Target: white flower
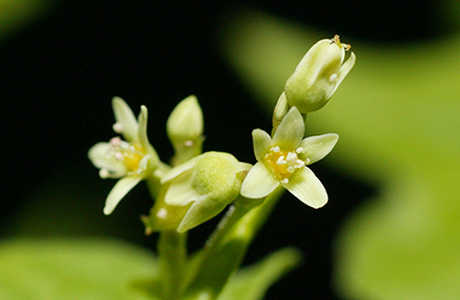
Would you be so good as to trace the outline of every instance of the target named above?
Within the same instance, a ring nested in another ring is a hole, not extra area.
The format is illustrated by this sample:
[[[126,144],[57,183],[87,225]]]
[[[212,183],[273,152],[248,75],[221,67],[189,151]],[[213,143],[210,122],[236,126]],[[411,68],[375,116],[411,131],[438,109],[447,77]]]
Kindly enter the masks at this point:
[[[307,166],[325,157],[334,147],[338,139],[338,134],[326,134],[304,138],[304,123],[301,115],[296,107],[292,107],[281,122],[272,139],[269,134],[262,130],[256,129],[252,132],[255,156],[258,161],[250,170],[242,184],[241,195],[248,198],[262,198],[268,195],[281,185],[300,200],[313,208],[319,208],[327,204],[328,196],[321,182]]]
[[[116,122],[113,126],[115,132],[122,135],[124,141],[119,137],[114,137],[108,143],[104,142],[97,143],[89,151],[88,155],[94,166],[100,169],[99,173],[101,178],[120,178],[107,197],[104,209],[104,214],[108,215],[112,213],[115,208],[124,196],[142,180],[147,178],[158,166],[160,161],[156,152],[150,144],[146,133],[148,112],[146,106],[141,106],[141,111],[137,120],[129,107],[122,98],[116,97],[112,101],[112,106],[114,111]]]

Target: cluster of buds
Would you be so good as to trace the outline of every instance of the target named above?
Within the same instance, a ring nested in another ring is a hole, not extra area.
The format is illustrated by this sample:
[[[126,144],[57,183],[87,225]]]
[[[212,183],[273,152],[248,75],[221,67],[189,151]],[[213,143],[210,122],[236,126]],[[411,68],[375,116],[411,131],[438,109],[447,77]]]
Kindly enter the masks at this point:
[[[183,233],[211,219],[239,197],[247,201],[265,198],[281,185],[302,202],[316,209],[327,203],[327,194],[321,182],[308,167],[326,156],[334,147],[338,139],[338,134],[327,134],[305,137],[305,114],[318,110],[325,105],[354,65],[356,58],[353,52],[344,63],[346,53],[351,47],[340,42],[339,36],[330,39],[320,40],[307,52],[287,82],[274,111],[272,135],[260,129],[255,129],[252,134],[256,162],[255,166],[240,162],[232,154],[221,152],[202,152],[203,134],[203,118],[201,109],[195,96],[189,96],[177,105],[167,121],[167,133],[175,152],[170,165],[160,161],[157,153],[147,138],[147,108],[142,106],[138,119],[124,101],[116,96],[112,102],[116,122],[113,127],[114,131],[121,136],[114,137],[107,143],[98,143],[91,148],[88,155],[93,164],[100,169],[100,178],[118,178],[119,180],[107,197],[104,214],[111,214],[122,198],[141,181],[147,180],[156,198],[149,216],[142,217],[147,232],[173,230]]]

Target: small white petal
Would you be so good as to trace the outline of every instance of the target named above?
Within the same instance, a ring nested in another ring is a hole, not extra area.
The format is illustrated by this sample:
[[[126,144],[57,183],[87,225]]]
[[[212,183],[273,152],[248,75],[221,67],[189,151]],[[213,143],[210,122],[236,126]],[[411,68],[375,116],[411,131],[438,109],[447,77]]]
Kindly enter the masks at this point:
[[[270,172],[262,162],[258,162],[252,167],[244,180],[242,184],[240,194],[245,197],[255,199],[262,198],[270,194],[275,188],[279,186],[279,183]]]
[[[194,157],[194,158],[178,166],[173,168],[170,170],[162,177],[161,182],[163,184],[177,177],[181,174],[192,168],[196,165],[197,159],[200,157]]]
[[[338,140],[339,136],[334,133],[327,134],[316,136],[311,136],[304,139],[301,144],[303,151],[300,155],[303,159],[308,159],[307,163],[312,164],[320,160],[330,153],[336,144]]]
[[[347,61],[342,65],[337,75],[337,76],[334,88],[332,89],[327,97],[329,98],[334,94],[338,87],[349,72],[350,72],[354,65],[356,61],[356,56],[352,51],[351,54]]]
[[[148,138],[147,133],[147,128],[148,112],[146,107],[142,105],[141,107],[141,111],[138,118],[139,120],[139,124],[137,134],[139,141],[143,148],[147,150],[147,152],[150,157],[149,162],[149,168],[153,169],[157,167],[160,161],[158,155],[156,151],[151,145]]]
[[[125,139],[130,142],[139,142],[137,135],[137,131],[138,127],[137,121],[131,109],[122,98],[118,97],[114,97],[112,100],[112,105],[114,112],[116,121],[122,124],[122,134]]]
[[[314,208],[319,208],[325,205],[328,201],[328,197],[326,191],[324,187],[320,181],[316,176],[309,168],[305,167],[292,175],[288,183],[283,185],[287,190],[295,196],[301,201],[307,205]]]
[[[216,201],[212,199],[205,195],[206,196],[202,196],[193,203],[182,220],[177,229],[178,233],[183,233],[209,220],[217,215],[226,207],[226,203],[220,201]]]
[[[273,138],[273,145],[277,145],[284,149],[291,151],[298,147],[303,137],[305,128],[304,121],[300,113],[296,107],[292,107],[283,119],[277,129]]]
[[[126,176],[118,181],[112,189],[107,198],[104,209],[104,214],[107,215],[111,214],[115,208],[125,195],[133,188],[142,180],[142,176]]]
[[[111,147],[110,143],[100,142],[95,145],[89,150],[88,155],[89,158],[95,167],[106,170],[110,173],[110,177],[117,178],[124,176],[127,172],[126,167],[122,162],[117,160],[114,156],[108,155],[109,151]]]
[[[202,196],[194,189],[192,185],[193,179],[192,174],[193,176],[193,171],[190,170],[181,174],[176,178],[172,181],[167,191],[164,199],[165,203],[169,205],[180,206],[185,206],[191,202],[196,200]]]
[[[268,152],[272,145],[272,141],[270,135],[264,131],[260,129],[256,129],[252,131],[253,142],[254,152],[256,159],[259,160],[263,159],[263,156]]]

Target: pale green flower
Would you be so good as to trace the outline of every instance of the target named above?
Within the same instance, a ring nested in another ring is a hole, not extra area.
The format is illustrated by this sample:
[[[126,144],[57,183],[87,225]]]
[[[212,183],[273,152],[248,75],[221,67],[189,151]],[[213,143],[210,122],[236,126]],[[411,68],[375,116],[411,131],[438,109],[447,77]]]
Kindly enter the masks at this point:
[[[272,139],[269,134],[262,130],[256,129],[252,132],[255,156],[258,161],[250,170],[243,182],[241,189],[241,195],[247,198],[262,198],[268,195],[281,185],[300,200],[313,208],[319,208],[327,204],[328,196],[321,182],[307,166],[324,158],[334,147],[338,139],[338,134],[326,134],[304,138],[304,123],[301,115],[297,108],[292,107],[281,122]]]
[[[124,141],[119,137],[114,137],[108,143],[104,142],[97,143],[89,151],[88,155],[94,166],[100,169],[99,174],[101,178],[120,178],[107,197],[104,209],[104,214],[109,215],[125,195],[141,181],[151,175],[153,171],[157,168],[160,162],[157,153],[150,144],[146,133],[148,112],[146,106],[141,106],[141,111],[137,120],[129,107],[122,98],[116,97],[112,99],[112,106],[114,111],[116,122],[113,126],[115,132],[122,135]]]
[[[318,42],[307,52],[298,65],[293,73],[287,81],[285,87],[285,93],[288,104],[297,107],[301,113],[307,113],[315,111],[321,108],[327,103],[343,80],[355,64],[356,58],[355,54],[352,52],[349,59],[344,62],[345,55],[345,51],[349,49],[349,45],[341,43],[337,34],[333,39],[323,39]]]
[[[215,216],[219,213],[239,195],[243,173],[250,169],[251,165],[239,162],[233,155],[222,152],[206,152],[169,171],[162,179],[162,184],[170,184],[165,196],[164,200],[166,204],[174,206],[190,206],[177,228],[177,232],[184,232],[199,225]]]

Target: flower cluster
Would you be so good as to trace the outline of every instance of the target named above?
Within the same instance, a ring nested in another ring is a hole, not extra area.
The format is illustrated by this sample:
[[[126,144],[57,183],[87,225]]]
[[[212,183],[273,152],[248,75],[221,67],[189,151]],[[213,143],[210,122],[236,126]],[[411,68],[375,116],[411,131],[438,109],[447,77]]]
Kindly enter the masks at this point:
[[[334,133],[305,137],[305,114],[318,110],[326,104],[355,63],[356,57],[352,52],[349,59],[344,62],[346,52],[351,46],[341,43],[337,35],[334,39],[322,39],[309,50],[287,82],[274,111],[272,135],[260,129],[255,129],[252,133],[255,158],[258,160],[254,166],[240,162],[232,154],[221,152],[202,152],[203,134],[203,118],[201,109],[195,96],[188,97],[177,105],[167,122],[167,133],[175,152],[170,164],[162,162],[147,137],[147,108],[142,106],[138,119],[124,101],[116,96],[112,102],[116,122],[112,127],[118,135],[107,142],[95,144],[90,150],[88,155],[93,164],[100,169],[100,178],[119,178],[106,200],[104,214],[111,214],[122,198],[141,181],[146,180],[153,195],[156,199],[149,216],[141,217],[148,232],[174,229],[183,233],[213,218],[236,199],[249,202],[265,198],[281,186],[305,204],[314,208],[322,207],[329,201],[324,187],[308,166],[324,158],[334,147],[339,137]]]

